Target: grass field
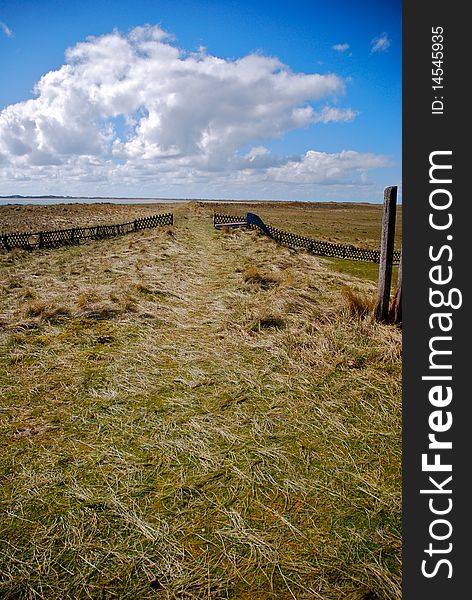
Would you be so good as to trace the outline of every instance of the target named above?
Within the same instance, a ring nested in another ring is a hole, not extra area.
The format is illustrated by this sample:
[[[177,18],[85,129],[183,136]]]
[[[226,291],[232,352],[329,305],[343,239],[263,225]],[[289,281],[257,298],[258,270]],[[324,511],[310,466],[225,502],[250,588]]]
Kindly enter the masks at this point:
[[[12,207],[0,207],[6,228],[56,226],[72,225],[121,222],[151,213],[174,210],[175,227],[159,228],[77,247],[0,255],[0,322],[1,455],[0,596],[6,598],[80,599],[85,598],[185,598],[398,600],[401,596],[401,331],[361,315],[376,289],[368,277],[344,273],[330,260],[282,247],[254,231],[219,232],[212,228],[212,206],[194,203],[157,208],[108,205],[57,211],[31,207],[28,218]],[[378,212],[352,206],[338,222],[338,232],[328,233],[338,208],[332,206],[314,228],[314,214],[298,206],[258,206],[256,212],[276,226],[316,237],[361,245],[357,231],[367,231],[367,246],[374,243]],[[240,214],[248,209],[239,205],[223,210]]]

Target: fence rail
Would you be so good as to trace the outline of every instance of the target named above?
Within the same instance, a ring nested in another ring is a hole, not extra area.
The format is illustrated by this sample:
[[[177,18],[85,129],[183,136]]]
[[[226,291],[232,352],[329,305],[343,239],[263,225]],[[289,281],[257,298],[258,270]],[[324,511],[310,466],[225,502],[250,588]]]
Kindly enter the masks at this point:
[[[258,228],[278,242],[291,247],[303,247],[313,254],[325,256],[379,263],[380,259],[380,250],[375,250],[356,247],[352,245],[337,244],[318,240],[284,231],[266,224],[256,215],[248,213],[243,217],[236,215],[231,215],[216,213],[214,215],[214,224],[220,224],[229,223],[239,220],[246,222],[248,227],[254,228]],[[398,264],[400,260],[400,251],[395,251],[393,257],[393,263]]]
[[[173,213],[165,213],[135,220],[127,223],[108,225],[100,225],[93,227],[83,227],[49,231],[14,233],[0,235],[0,249],[7,251],[17,248],[26,250],[41,249],[49,249],[72,245],[76,245],[89,240],[99,240],[159,226],[173,225]]]

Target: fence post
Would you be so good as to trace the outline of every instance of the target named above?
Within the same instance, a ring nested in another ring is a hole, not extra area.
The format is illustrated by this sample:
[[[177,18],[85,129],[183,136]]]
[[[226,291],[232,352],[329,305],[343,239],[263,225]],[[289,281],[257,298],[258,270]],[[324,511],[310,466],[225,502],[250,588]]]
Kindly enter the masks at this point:
[[[390,311],[390,320],[395,324],[402,323],[402,250],[400,254],[396,289],[392,303]]]
[[[378,321],[387,322],[389,309],[394,245],[397,192],[397,186],[391,186],[384,189],[384,199],[382,223],[380,258],[378,284],[378,295],[375,316]]]
[[[11,244],[10,246],[8,235],[3,235],[2,238],[2,242],[3,246],[6,251],[10,251],[11,249]]]

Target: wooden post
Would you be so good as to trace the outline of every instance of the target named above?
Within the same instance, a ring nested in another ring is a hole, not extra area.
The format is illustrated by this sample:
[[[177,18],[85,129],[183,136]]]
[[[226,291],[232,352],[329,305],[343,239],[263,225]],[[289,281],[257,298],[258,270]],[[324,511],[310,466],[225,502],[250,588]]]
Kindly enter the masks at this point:
[[[382,224],[381,243],[378,286],[378,296],[375,314],[376,319],[387,323],[389,308],[394,245],[397,192],[397,186],[391,186],[384,189],[384,202]]]
[[[400,257],[397,280],[397,284],[395,293],[390,311],[390,320],[395,324],[402,323],[402,251]]]

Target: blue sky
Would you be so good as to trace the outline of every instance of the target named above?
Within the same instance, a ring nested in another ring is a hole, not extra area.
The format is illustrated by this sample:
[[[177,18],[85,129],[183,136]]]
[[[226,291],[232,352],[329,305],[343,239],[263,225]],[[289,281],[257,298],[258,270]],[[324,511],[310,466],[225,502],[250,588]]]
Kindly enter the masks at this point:
[[[119,1],[0,0],[0,194],[51,194],[165,197],[246,198],[308,200],[381,201],[384,186],[401,184],[401,2],[334,2],[158,1]]]

